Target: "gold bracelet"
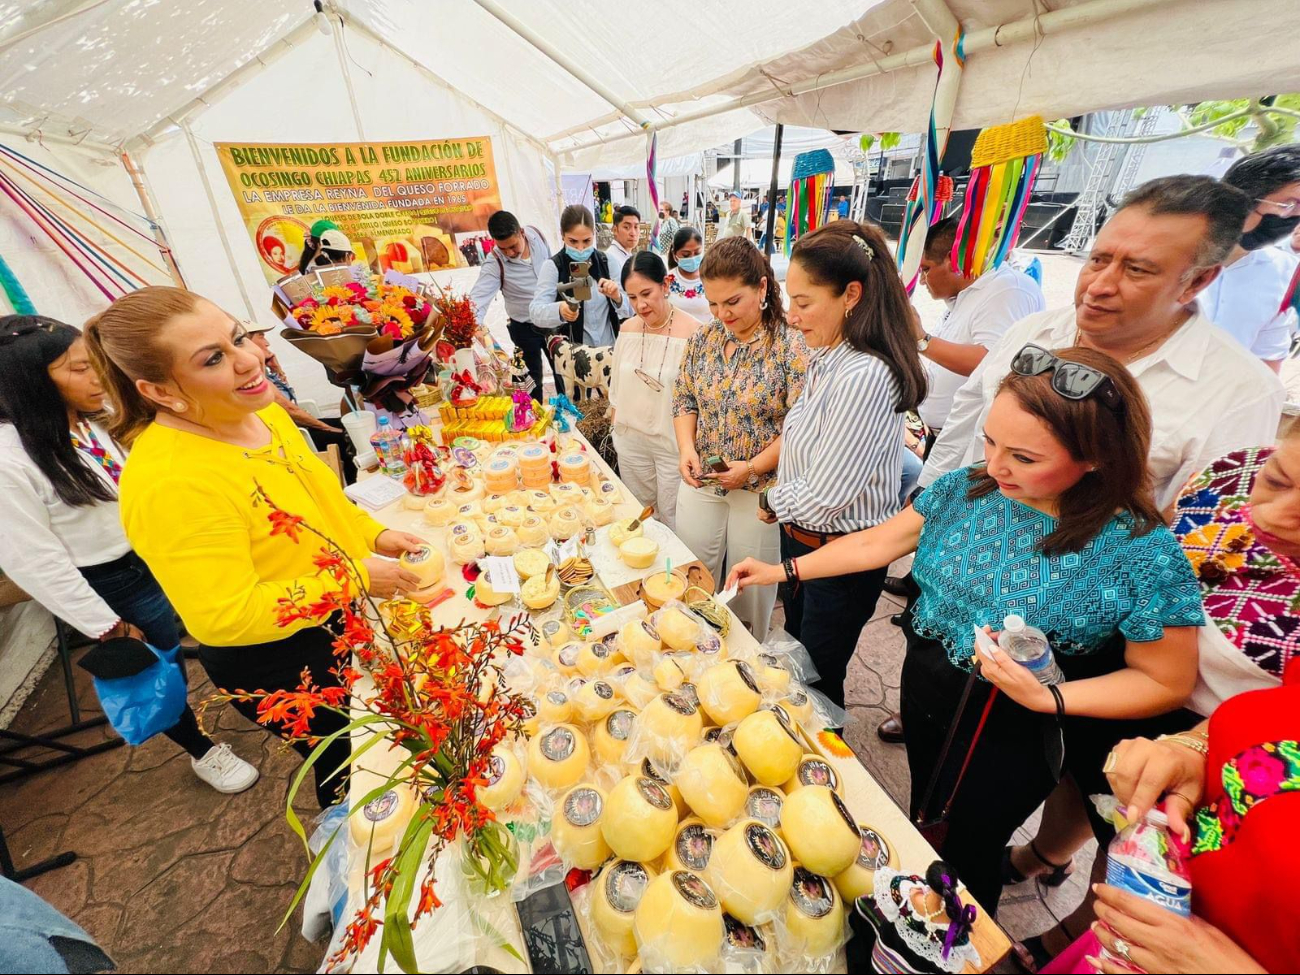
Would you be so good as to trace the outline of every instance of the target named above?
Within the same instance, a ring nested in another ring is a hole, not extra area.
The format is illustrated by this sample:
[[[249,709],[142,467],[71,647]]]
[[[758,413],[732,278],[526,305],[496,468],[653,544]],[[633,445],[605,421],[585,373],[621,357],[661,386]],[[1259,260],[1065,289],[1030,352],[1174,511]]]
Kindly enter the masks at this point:
[[[1203,756],[1208,756],[1208,739],[1191,733],[1170,734],[1160,735],[1156,740],[1160,742],[1168,742],[1182,746],[1198,753]]]
[[[747,460],[747,467],[751,481],[757,481],[759,477],[755,469],[752,459]]]

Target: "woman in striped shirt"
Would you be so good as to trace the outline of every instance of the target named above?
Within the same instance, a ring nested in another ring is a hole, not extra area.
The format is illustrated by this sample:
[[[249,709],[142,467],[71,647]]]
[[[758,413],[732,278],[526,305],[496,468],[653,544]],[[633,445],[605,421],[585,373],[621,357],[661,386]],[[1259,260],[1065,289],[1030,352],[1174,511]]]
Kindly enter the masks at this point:
[[[811,352],[805,388],[785,419],[777,481],[760,499],[760,518],[781,523],[781,557],[787,562],[821,547],[831,539],[885,522],[898,511],[904,447],[903,414],[925,398],[926,376],[912,335],[908,300],[880,230],[870,225],[840,219],[799,240],[793,251],[787,280],[789,324],[800,332]],[[884,581],[884,567],[782,586],[787,630],[806,645],[820,675],[819,687],[837,706],[844,704],[844,678],[863,626],[871,618]]]

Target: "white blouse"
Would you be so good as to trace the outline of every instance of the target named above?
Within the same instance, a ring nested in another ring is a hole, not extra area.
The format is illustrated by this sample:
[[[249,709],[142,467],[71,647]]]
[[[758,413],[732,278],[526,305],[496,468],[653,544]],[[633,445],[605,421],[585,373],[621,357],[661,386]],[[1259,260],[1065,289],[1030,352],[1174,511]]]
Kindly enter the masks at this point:
[[[614,346],[614,362],[611,380],[610,401],[616,412],[615,423],[651,438],[674,439],[672,411],[673,391],[686,348],[687,338],[642,332],[631,332],[624,326]],[[637,374],[638,370],[654,382],[658,390]]]
[[[131,551],[121,524],[118,501],[102,501],[83,506],[69,506],[57,495],[51,482],[28,455],[13,424],[0,423],[0,569],[35,600],[85,634],[97,637],[114,626],[119,618],[87,583],[77,568],[114,561]],[[122,463],[126,458],[101,425],[90,424],[96,438]],[[116,486],[106,471],[83,458],[116,493]]]
[[[682,277],[679,269],[670,272],[673,276],[669,290],[669,302],[700,322],[708,323],[712,318],[701,277],[691,280]]]

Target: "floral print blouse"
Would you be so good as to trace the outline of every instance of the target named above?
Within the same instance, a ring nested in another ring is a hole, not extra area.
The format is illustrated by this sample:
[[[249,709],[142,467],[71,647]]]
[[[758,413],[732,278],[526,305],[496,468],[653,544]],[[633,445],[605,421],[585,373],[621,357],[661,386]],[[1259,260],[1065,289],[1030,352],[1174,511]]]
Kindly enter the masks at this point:
[[[723,349],[731,334],[716,319],[695,332],[688,341],[684,358],[674,387],[673,416],[697,414],[696,448],[702,460],[714,454],[728,461],[753,459],[781,433],[785,416],[803,388],[809,352],[800,333],[783,325],[772,331],[760,328],[761,337],[752,345],[739,347],[728,362]],[[761,477],[755,490],[760,491],[775,481],[775,470]]]

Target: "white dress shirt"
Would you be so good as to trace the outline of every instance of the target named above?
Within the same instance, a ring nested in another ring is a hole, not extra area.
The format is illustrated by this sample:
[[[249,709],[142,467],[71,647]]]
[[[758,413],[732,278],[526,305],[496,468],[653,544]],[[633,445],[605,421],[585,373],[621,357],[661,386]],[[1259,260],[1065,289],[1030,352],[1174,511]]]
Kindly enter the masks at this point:
[[[610,275],[610,279],[622,289],[622,270],[627,261],[632,257],[634,252],[625,249],[615,238],[604,252],[608,260]]]
[[[1150,459],[1158,508],[1164,509],[1174,502],[1186,482],[1216,459],[1238,448],[1274,442],[1285,396],[1281,382],[1272,371],[1197,309],[1191,318],[1155,351],[1127,366],[1147,397],[1153,423]],[[933,448],[919,482],[926,487],[943,474],[984,459],[982,431],[987,413],[1017,351],[1030,342],[1049,350],[1073,347],[1078,334],[1074,307],[1037,313],[1013,325],[956,394],[948,421]]]
[[[131,549],[121,524],[118,501],[101,501],[81,506],[70,506],[59,498],[51,482],[28,455],[13,424],[0,423],[0,560],[0,568],[36,601],[88,636],[97,637],[113,627],[119,618],[85,580],[77,568],[110,562],[127,554]],[[96,439],[121,462],[125,459],[103,427],[91,423]],[[102,468],[83,459],[116,493],[116,485]]]
[[[496,247],[482,260],[479,276],[468,296],[474,305],[479,324],[485,323],[488,308],[499,292],[503,296],[508,317],[513,321],[530,322],[530,306],[536,291],[538,271],[551,257],[549,246],[539,233],[531,227],[524,227],[523,232],[529,248],[529,257],[511,258],[504,255]]]
[[[962,345],[977,345],[991,350],[1014,323],[1046,308],[1042,291],[1036,280],[1004,262],[997,269],[981,276],[947,303],[948,309],[931,336]],[[925,423],[934,431],[944,427],[956,392],[968,378],[923,356],[928,374],[928,392],[918,411]]]
[[[1287,358],[1291,336],[1291,319],[1280,307],[1298,261],[1290,249],[1270,246],[1248,252],[1234,263],[1225,266],[1218,277],[1203,291],[1198,300],[1206,316],[1261,359],[1272,361]]]

